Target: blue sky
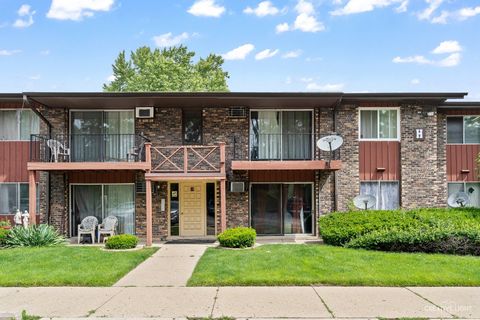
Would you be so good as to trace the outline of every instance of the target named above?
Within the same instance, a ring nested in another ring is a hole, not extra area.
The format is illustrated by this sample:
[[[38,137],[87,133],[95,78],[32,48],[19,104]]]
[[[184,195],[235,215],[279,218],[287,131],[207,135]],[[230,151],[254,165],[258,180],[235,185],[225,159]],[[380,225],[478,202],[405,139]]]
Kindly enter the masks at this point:
[[[273,0],[269,1],[249,0],[60,0],[28,1],[0,0],[0,92],[43,91],[101,91],[102,84],[111,76],[111,65],[120,50],[130,51],[144,45],[155,47],[183,43],[200,56],[212,53],[223,54],[226,60],[224,67],[230,74],[229,86],[232,91],[336,91],[355,92],[406,91],[469,91],[469,99],[480,100],[480,0]]]

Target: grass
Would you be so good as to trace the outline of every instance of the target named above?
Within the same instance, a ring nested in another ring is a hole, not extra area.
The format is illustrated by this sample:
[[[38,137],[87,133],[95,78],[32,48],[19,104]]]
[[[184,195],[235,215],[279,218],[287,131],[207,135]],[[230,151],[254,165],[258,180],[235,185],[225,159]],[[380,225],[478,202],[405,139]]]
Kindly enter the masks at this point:
[[[238,250],[230,250],[218,248],[209,248],[200,260],[188,282],[188,286],[245,286],[249,285],[264,286],[312,285],[379,286],[476,286],[480,285],[480,257],[416,253],[392,253],[362,250],[320,245],[281,245],[264,245],[254,249]]]
[[[0,250],[0,286],[110,286],[135,267],[154,253],[158,249],[152,248],[126,252],[106,252],[97,247],[85,247],[59,246],[57,247],[31,248],[17,248]]]

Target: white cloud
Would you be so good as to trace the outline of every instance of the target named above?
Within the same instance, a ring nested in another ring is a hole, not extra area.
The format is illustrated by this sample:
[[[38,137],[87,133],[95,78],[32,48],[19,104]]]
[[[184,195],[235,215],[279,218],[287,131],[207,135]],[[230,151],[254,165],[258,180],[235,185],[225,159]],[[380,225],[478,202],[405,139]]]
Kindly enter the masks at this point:
[[[273,5],[271,1],[261,1],[256,8],[253,8],[249,7],[245,8],[243,12],[247,14],[253,14],[259,17],[262,17],[270,15],[276,15],[280,13],[281,12],[278,8]]]
[[[189,13],[195,16],[215,17],[219,17],[226,11],[225,7],[222,6],[217,4],[215,0],[198,0],[194,2],[194,4],[186,11]]]
[[[11,50],[1,49],[0,52],[0,56],[10,56],[21,52],[21,50]]]
[[[276,26],[276,32],[279,33],[287,31],[298,30],[305,32],[317,32],[325,30],[323,23],[317,20],[315,8],[311,2],[304,0],[298,0],[295,10],[298,14],[294,22],[291,26],[287,23],[283,23]]]
[[[314,79],[310,77],[304,77],[300,78],[301,83],[302,82],[309,83],[314,81]]]
[[[412,56],[402,57],[398,56],[393,59],[392,62],[397,63],[407,63],[426,64],[431,64],[434,62],[433,61],[428,59],[421,55],[414,55],[416,56]]]
[[[156,36],[153,37],[153,40],[156,46],[161,47],[168,47],[175,46],[181,43],[185,40],[189,38],[189,34],[185,32],[175,36],[170,32],[168,33],[167,33]]]
[[[401,0],[349,0],[345,6],[330,12],[330,14],[336,16],[343,15],[347,15],[360,13],[372,11],[377,8],[386,7],[397,3],[401,3],[400,6],[395,10],[398,12],[405,12],[409,1]]]
[[[298,49],[298,50],[289,51],[282,55],[282,58],[288,59],[289,58],[297,58],[302,54],[302,50]]]
[[[413,78],[415,79],[412,79],[410,83],[413,85],[416,85],[420,84],[420,80],[417,78]]]
[[[447,23],[447,19],[451,16],[450,12],[446,11],[442,11],[441,14],[435,17],[432,17],[430,20],[431,23],[436,24],[445,24]]]
[[[402,13],[407,11],[408,9],[409,0],[407,0],[403,1],[396,9],[395,7],[395,10],[397,13]]]
[[[456,66],[460,63],[461,57],[460,53],[456,52],[458,53],[453,53],[448,56],[445,58],[437,62],[437,65],[441,67],[452,67]]]
[[[255,55],[255,59],[258,60],[263,60],[269,58],[270,58],[276,55],[279,51],[278,49],[273,50],[271,49],[266,49],[264,50],[259,52]]]
[[[324,59],[321,57],[308,57],[304,60],[307,62],[312,62],[321,61]]]
[[[289,27],[288,23],[281,23],[276,26],[276,31],[277,33],[281,33],[284,32],[289,31],[290,28]]]
[[[61,20],[68,20],[79,21],[86,17],[92,17],[96,11],[100,11],[107,12],[111,10],[114,4],[114,0],[52,0],[50,8],[46,16],[49,18]]]
[[[433,14],[440,6],[443,2],[445,0],[425,0],[428,5],[425,9],[417,14],[417,17],[421,20],[430,20]]]
[[[38,74],[36,75],[29,76],[29,79],[32,80],[38,80],[42,77]]]
[[[460,9],[458,12],[458,14],[459,18],[463,20],[468,18],[473,17],[479,14],[480,14],[480,6],[479,6],[472,8],[473,7],[468,7]]]
[[[452,20],[463,21],[480,14],[480,6],[476,6],[478,7],[468,7],[462,8],[456,11],[449,11],[443,10],[440,15],[431,18],[429,22],[436,24],[445,24],[449,21],[447,20]]]
[[[29,27],[34,24],[33,16],[36,12],[31,10],[31,6],[27,4],[22,4],[17,13],[19,17],[20,18],[17,18],[13,24],[14,27],[19,28],[25,28]]]
[[[109,75],[106,79],[107,82],[112,82],[116,80],[116,77],[112,74],[113,75]]]
[[[434,54],[438,54],[453,53],[462,51],[462,48],[458,42],[459,41],[450,40],[448,41],[444,41],[439,44],[432,52]]]
[[[243,45],[238,47],[222,55],[222,57],[226,60],[244,60],[248,54],[250,54],[254,49],[254,45],[252,44],[245,44]]]
[[[306,89],[312,91],[342,91],[344,87],[344,85],[343,83],[331,84],[319,84],[315,82],[308,83]]]

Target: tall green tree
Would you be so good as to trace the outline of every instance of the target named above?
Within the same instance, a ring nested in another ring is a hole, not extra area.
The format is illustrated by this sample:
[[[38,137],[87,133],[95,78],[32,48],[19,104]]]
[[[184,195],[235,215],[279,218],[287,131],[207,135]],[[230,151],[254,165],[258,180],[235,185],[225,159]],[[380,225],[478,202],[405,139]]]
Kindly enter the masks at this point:
[[[201,58],[196,62],[194,62],[195,52],[189,50],[184,46],[173,47],[161,49],[153,49],[145,46],[137,49],[131,53],[129,59],[126,58],[125,51],[120,52],[113,65],[112,64],[114,80],[103,85],[103,90],[107,92],[127,92],[152,91],[174,92],[178,91],[187,92],[204,92],[208,91],[221,92],[228,91],[227,79],[229,78],[229,74],[222,69],[224,61],[222,57],[214,54],[210,54],[205,58]]]

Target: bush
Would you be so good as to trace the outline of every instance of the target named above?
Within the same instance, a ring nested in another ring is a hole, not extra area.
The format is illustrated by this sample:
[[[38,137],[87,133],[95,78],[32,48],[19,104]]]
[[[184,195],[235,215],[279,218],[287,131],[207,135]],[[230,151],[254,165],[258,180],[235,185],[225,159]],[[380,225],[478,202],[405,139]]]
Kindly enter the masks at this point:
[[[236,228],[228,229],[220,234],[219,233],[218,240],[223,247],[238,248],[242,248],[251,247],[255,244],[256,236],[256,232],[253,228],[241,227]]]
[[[320,233],[325,243],[333,245],[374,250],[412,252],[464,254],[480,255],[480,209],[462,208],[460,209],[419,209],[408,211],[395,210],[389,211],[361,211],[349,213],[336,213],[319,218],[319,227]]]
[[[105,247],[108,249],[131,249],[136,247],[138,243],[138,239],[136,236],[128,234],[123,234],[119,235],[115,235],[108,238],[106,242]]]
[[[0,247],[2,247],[6,245],[6,240],[8,235],[10,231],[11,230],[5,229],[0,227]]]
[[[11,224],[9,220],[0,220],[0,228],[9,229],[11,228]]]
[[[5,241],[5,245],[9,247],[34,247],[53,246],[63,244],[65,240],[55,229],[54,227],[44,224],[38,225],[32,225],[27,228],[21,227],[15,227],[11,229],[7,236]]]

